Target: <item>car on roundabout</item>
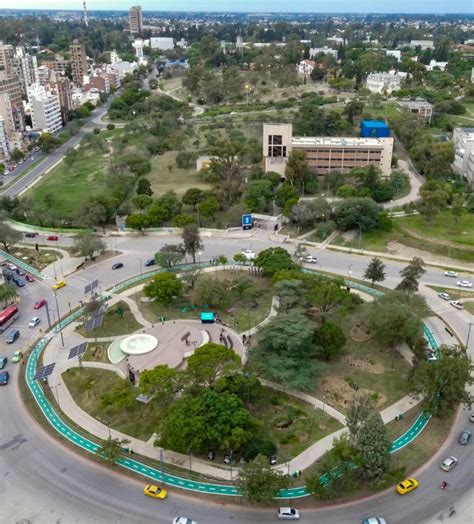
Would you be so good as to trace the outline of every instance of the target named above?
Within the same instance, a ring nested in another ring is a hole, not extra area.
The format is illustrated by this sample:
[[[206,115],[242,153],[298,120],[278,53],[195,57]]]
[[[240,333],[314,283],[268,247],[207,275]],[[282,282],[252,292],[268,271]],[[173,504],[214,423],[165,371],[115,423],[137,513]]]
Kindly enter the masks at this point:
[[[173,524],[197,524],[197,522],[187,517],[183,517],[179,516],[173,519]]]
[[[6,365],[8,360],[7,357],[0,357],[0,371],[2,368],[3,370]]]
[[[444,471],[448,472],[452,470],[457,464],[458,463],[458,459],[453,456],[449,456],[444,459],[444,460],[441,465],[441,469]]]
[[[40,322],[40,318],[38,317],[33,317],[28,324],[29,327],[32,328],[36,327]]]
[[[397,483],[396,490],[398,494],[403,495],[415,490],[419,485],[418,481],[414,478],[410,478],[404,480],[398,484]]]
[[[298,520],[300,519],[300,515],[299,510],[289,507],[280,507],[277,512],[277,516],[279,520]]]
[[[155,485],[146,485],[144,489],[144,495],[148,496],[152,498],[163,500],[167,498],[167,494],[168,495],[166,490]]]
[[[0,385],[7,385],[9,380],[9,372],[7,371],[1,371],[0,374]]]
[[[117,262],[112,265],[112,270],[116,270],[124,267],[124,264],[121,262]]]
[[[462,281],[457,281],[457,286],[465,288],[472,288],[472,282],[471,282],[467,280],[460,280]]]
[[[464,309],[464,307],[462,303],[458,301],[454,300],[450,301],[450,304],[457,309],[460,310]]]
[[[62,280],[53,285],[53,289],[56,290],[60,289],[66,286],[66,281]]]
[[[467,445],[470,441],[471,440],[472,434],[470,431],[464,430],[461,434],[458,440],[458,442],[462,445]]]
[[[20,362],[23,357],[23,354],[21,350],[17,350],[12,357],[11,361],[13,362],[11,363],[16,363]]]
[[[439,294],[438,292],[438,296],[444,300],[449,301],[451,298],[449,294],[444,292],[440,292]]]
[[[362,524],[387,524],[386,520],[384,518],[378,517],[371,517],[364,519],[362,522]]]
[[[450,270],[448,270],[444,272],[444,275],[450,277],[456,278],[458,277],[458,273],[454,271]]]

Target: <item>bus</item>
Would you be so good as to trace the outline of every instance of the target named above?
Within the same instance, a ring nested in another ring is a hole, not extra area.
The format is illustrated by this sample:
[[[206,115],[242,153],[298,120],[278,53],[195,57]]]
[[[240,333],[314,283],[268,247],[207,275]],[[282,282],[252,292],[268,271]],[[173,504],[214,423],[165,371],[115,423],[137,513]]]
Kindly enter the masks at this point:
[[[16,305],[9,306],[0,313],[0,333],[4,333],[9,326],[16,320],[18,319],[19,315],[19,311]]]

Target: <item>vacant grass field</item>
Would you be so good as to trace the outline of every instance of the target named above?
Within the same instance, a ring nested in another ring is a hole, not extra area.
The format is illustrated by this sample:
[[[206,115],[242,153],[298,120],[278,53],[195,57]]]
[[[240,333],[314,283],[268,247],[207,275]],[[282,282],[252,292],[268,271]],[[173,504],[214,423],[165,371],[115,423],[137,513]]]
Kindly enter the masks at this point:
[[[252,277],[242,270],[235,273],[220,270],[213,273],[205,273],[211,277],[226,281],[230,287],[242,279],[248,279],[255,285],[255,299],[236,296],[229,290],[232,298],[226,308],[212,308],[214,312],[218,313],[223,322],[241,332],[253,327],[265,319],[270,310],[272,298],[271,279]],[[154,323],[164,316],[166,320],[186,318],[198,318],[201,311],[207,308],[205,304],[196,304],[195,294],[189,290],[180,301],[166,306],[155,302],[147,302],[140,304],[141,312],[147,320]],[[138,299],[144,294],[139,293]]]
[[[103,337],[108,337],[128,334],[134,332],[143,327],[135,318],[131,312],[127,303],[120,301],[109,308],[105,313],[102,326],[88,332],[85,331],[83,325],[77,330],[81,335],[89,339]]]
[[[249,408],[253,415],[263,422],[267,434],[277,444],[279,460],[287,460],[295,456],[316,441],[341,428],[340,424],[325,413],[304,402],[282,393],[263,387],[261,401]],[[136,401],[125,409],[119,405],[100,406],[100,400],[103,395],[120,388],[135,389],[113,372],[89,368],[74,368],[63,374],[66,385],[79,406],[92,416],[109,424],[112,428],[139,439],[146,440],[158,429],[156,420],[157,412],[153,402],[146,404]]]
[[[466,311],[467,311],[472,315],[474,315],[474,301],[465,301],[467,302],[463,302],[464,307]]]
[[[21,259],[30,264],[35,268],[39,270],[43,269],[54,261],[62,259],[62,255],[59,251],[53,250],[49,250],[40,248],[40,251],[38,252],[32,248],[17,245],[12,252],[13,255]],[[57,268],[59,273],[60,268],[59,264]]]
[[[469,298],[474,298],[474,291],[469,291],[465,289],[461,288],[451,288],[439,286],[427,286],[439,293],[444,292],[442,293],[447,293],[454,298],[460,299]],[[452,286],[455,286],[455,282],[453,282]]]
[[[381,118],[385,119],[396,116],[398,113],[397,108],[395,103],[391,102],[381,103],[380,106],[374,107],[369,101],[364,107],[363,112],[364,116],[366,115],[376,119]]]

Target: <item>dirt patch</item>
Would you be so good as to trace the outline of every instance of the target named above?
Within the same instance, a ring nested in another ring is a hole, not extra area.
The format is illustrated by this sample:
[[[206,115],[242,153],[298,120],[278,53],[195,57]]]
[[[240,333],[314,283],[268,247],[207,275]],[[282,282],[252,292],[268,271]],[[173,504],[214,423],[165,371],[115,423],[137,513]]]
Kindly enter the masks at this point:
[[[93,265],[114,257],[122,253],[118,253],[114,251],[105,251],[105,252],[98,256],[97,256],[92,260],[88,259],[83,262],[78,266],[77,270],[82,270],[87,268]]]
[[[357,358],[350,356],[344,357],[344,359],[348,366],[368,373],[381,374],[385,372],[385,368],[380,364],[373,362]]]
[[[351,339],[357,342],[366,342],[372,338],[372,334],[370,333],[366,327],[360,324],[355,324],[355,325],[351,327],[349,334],[350,334]]]
[[[425,260],[436,260],[436,262],[448,265],[453,264],[458,264],[459,261],[455,259],[443,256],[427,251],[406,246],[402,244],[395,241],[391,241],[387,243],[387,251],[392,254],[403,257],[408,258],[419,257]]]
[[[374,405],[376,409],[383,405],[386,400],[386,396],[378,392],[363,388],[359,388],[354,384],[350,384],[345,380],[339,377],[333,376],[328,376],[320,380],[320,387],[323,392],[322,399],[329,404],[335,407],[347,408],[348,404],[353,400],[356,395],[364,393],[369,395],[373,401]]]

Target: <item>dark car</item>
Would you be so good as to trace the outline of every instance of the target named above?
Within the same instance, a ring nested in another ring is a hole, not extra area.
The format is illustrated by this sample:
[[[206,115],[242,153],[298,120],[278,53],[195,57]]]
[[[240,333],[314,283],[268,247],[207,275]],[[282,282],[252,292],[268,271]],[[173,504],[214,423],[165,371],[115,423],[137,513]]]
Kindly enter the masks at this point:
[[[119,269],[125,266],[124,265],[122,262],[118,262],[114,264],[113,263],[112,269],[114,270]]]
[[[8,359],[5,357],[0,357],[0,369],[2,369],[6,366],[7,362]]]
[[[25,232],[25,237],[28,238],[35,238],[37,234],[38,233],[32,232],[27,232],[26,234]]]
[[[15,284],[19,287],[24,287],[25,285],[25,281],[20,277],[21,276],[13,275],[12,279]]]
[[[5,340],[7,344],[12,344],[19,338],[20,334],[19,330],[17,329],[12,329],[7,333],[6,338]]]
[[[0,373],[0,385],[7,385],[9,380],[9,372],[7,371],[3,371],[1,372]]]
[[[147,259],[144,264],[147,267],[151,266],[156,264],[155,259],[156,258],[152,257],[148,259]]]
[[[21,276],[24,276],[25,274],[25,272],[19,268],[17,268],[16,271],[17,274]]]
[[[471,439],[472,433],[466,430],[464,430],[461,434],[459,438],[459,443],[462,445],[467,445]]]

